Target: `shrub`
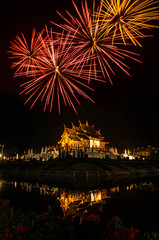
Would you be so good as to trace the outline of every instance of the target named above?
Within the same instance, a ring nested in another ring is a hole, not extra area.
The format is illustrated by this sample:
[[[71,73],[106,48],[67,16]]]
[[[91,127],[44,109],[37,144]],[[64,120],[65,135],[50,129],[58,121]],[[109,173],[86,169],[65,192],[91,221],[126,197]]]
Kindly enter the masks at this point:
[[[125,227],[121,219],[115,216],[109,221],[103,226],[102,220],[98,214],[94,213],[88,213],[82,221],[80,217],[66,216],[55,216],[53,211],[51,207],[49,207],[47,212],[40,215],[34,212],[23,212],[20,210],[16,210],[10,206],[10,201],[6,200],[4,201],[0,199],[0,239],[3,240],[53,240],[80,240],[85,238],[93,240],[93,239],[104,240],[159,240],[159,235],[157,232],[145,233],[141,233],[139,229],[132,227]]]

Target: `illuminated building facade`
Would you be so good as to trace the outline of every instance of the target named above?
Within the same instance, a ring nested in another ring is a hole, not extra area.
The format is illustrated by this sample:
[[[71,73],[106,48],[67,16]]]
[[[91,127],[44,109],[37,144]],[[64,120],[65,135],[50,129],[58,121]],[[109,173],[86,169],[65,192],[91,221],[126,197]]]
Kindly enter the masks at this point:
[[[87,120],[85,124],[82,124],[79,120],[79,126],[74,126],[73,122],[72,124],[72,128],[67,128],[64,124],[64,131],[59,142],[60,146],[64,148],[70,148],[74,149],[81,148],[86,148],[84,149],[92,148],[101,150],[105,150],[107,144],[109,144],[109,142],[105,142],[104,139],[104,138],[101,134],[100,130],[96,131],[93,124],[92,126],[88,124],[88,122]]]

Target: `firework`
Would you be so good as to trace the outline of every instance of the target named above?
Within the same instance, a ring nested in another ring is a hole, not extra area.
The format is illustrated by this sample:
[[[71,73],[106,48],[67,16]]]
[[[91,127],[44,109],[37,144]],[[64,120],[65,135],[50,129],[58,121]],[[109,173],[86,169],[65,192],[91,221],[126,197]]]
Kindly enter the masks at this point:
[[[40,65],[39,59],[38,59],[41,53],[42,43],[40,39],[39,40],[39,35],[36,34],[36,30],[34,29],[33,28],[32,34],[30,46],[29,46],[25,37],[23,33],[22,32],[22,37],[16,36],[16,40],[15,38],[13,42],[11,42],[10,51],[9,51],[12,55],[13,56],[9,58],[16,59],[16,62],[13,63],[11,67],[13,67],[11,68],[17,67],[16,73],[17,72],[23,72],[23,71],[28,75],[29,70],[33,70],[37,68],[35,67]],[[41,36],[44,32],[44,31],[43,29],[40,34]]]
[[[44,107],[44,112],[49,104],[51,113],[52,110],[54,97],[56,93],[57,98],[59,113],[60,115],[61,109],[61,97],[62,97],[64,104],[73,107],[74,111],[77,113],[75,106],[73,102],[72,97],[80,106],[80,103],[76,95],[77,94],[81,95],[86,98],[94,102],[81,88],[82,87],[93,90],[82,81],[86,81],[90,75],[89,70],[83,69],[79,77],[79,70],[75,67],[78,63],[78,57],[72,50],[72,46],[69,33],[66,35],[62,34],[60,40],[58,40],[58,45],[54,43],[53,33],[51,29],[49,34],[47,27],[46,30],[47,36],[44,40],[41,33],[38,37],[40,44],[39,54],[36,58],[39,64],[36,64],[36,62],[30,63],[23,63],[23,71],[17,72],[16,71],[15,76],[25,76],[27,71],[27,77],[30,79],[21,85],[24,88],[21,94],[23,93],[28,96],[26,103],[32,99],[31,109],[39,99],[45,102]],[[91,79],[98,80],[92,72]]]
[[[74,50],[79,56],[79,63],[78,67],[82,70],[82,69],[85,64],[89,64],[89,68],[90,76],[92,72],[97,73],[97,66],[102,72],[105,79],[106,75],[112,84],[112,81],[110,76],[110,72],[115,74],[111,64],[116,65],[129,75],[127,68],[129,68],[124,62],[124,58],[131,58],[138,61],[135,57],[136,54],[117,47],[117,44],[123,44],[120,36],[115,38],[119,41],[117,42],[115,47],[112,43],[113,34],[108,36],[103,35],[104,28],[100,25],[104,23],[100,21],[101,6],[98,7],[96,12],[95,0],[93,0],[93,7],[91,11],[88,6],[88,5],[86,0],[81,3],[81,12],[75,3],[73,2],[74,7],[76,11],[76,17],[72,16],[67,10],[68,18],[64,17],[58,12],[59,15],[64,19],[65,23],[63,24],[59,24],[52,22],[52,23],[61,28],[69,32],[73,39],[73,44]],[[90,79],[89,77],[88,83]]]
[[[138,40],[138,38],[142,38],[147,36],[143,34],[142,30],[157,27],[149,23],[152,20],[159,20],[159,9],[158,5],[159,1],[157,0],[143,0],[145,1],[137,0],[134,1],[130,0],[102,0],[101,3],[101,8],[100,14],[98,11],[96,15],[100,18],[101,28],[104,29],[104,36],[108,36],[112,34],[113,34],[112,43],[114,43],[115,37],[119,35],[121,36],[124,44],[126,45],[128,38],[134,45],[138,45],[141,46],[141,45]]]
[[[55,25],[63,29],[61,33],[58,32],[48,31],[47,27],[38,34],[34,28],[29,46],[23,32],[21,37],[17,36],[11,43],[10,49],[11,57],[14,61],[11,68],[16,68],[14,77],[25,76],[25,82],[20,86],[24,88],[20,94],[24,94],[28,97],[25,103],[31,102],[31,109],[39,99],[44,102],[44,112],[49,105],[51,113],[53,106],[55,97],[57,97],[58,109],[61,113],[61,101],[66,106],[71,106],[77,114],[74,102],[80,104],[77,95],[80,95],[94,102],[82,89],[86,89],[94,91],[91,87],[87,85],[91,80],[102,81],[100,77],[108,78],[112,84],[111,74],[115,74],[114,67],[118,67],[127,74],[129,68],[124,60],[131,59],[140,62],[137,58],[139,55],[125,49],[128,45],[141,45],[137,39],[145,36],[142,32],[143,29],[148,29],[154,27],[148,21],[159,19],[159,13],[157,5],[159,0],[146,0],[141,2],[141,0],[102,0],[100,5],[96,7],[95,0],[93,0],[92,10],[88,7],[87,0],[81,1],[81,9],[72,1],[76,12],[76,16],[74,16],[67,11],[67,18],[58,13],[63,18],[64,23],[59,24],[51,22]],[[98,77],[101,72],[102,76]]]

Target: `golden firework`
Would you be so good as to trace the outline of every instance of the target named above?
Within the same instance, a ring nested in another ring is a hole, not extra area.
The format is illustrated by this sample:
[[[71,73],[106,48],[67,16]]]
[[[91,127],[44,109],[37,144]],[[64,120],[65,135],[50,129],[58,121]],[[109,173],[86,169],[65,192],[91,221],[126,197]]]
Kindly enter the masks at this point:
[[[143,1],[139,0],[134,1],[130,0],[102,0],[101,3],[101,12],[96,14],[100,14],[101,27],[103,30],[103,35],[106,36],[113,33],[113,37],[112,42],[113,44],[115,42],[115,38],[121,36],[122,40],[126,46],[127,41],[130,40],[134,45],[138,45],[141,46],[141,45],[138,40],[138,38],[142,38],[147,36],[141,31],[144,29],[148,29],[156,27],[153,23],[150,23],[150,21],[159,20],[159,5],[158,7],[159,1],[157,0],[147,0]]]

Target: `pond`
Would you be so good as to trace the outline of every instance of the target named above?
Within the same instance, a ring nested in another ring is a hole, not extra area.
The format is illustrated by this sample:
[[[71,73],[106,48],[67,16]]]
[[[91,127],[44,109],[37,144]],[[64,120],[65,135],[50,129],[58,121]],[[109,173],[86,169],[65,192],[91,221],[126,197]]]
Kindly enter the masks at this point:
[[[146,179],[119,184],[112,186],[105,184],[101,186],[92,187],[89,189],[73,189],[55,185],[53,184],[47,184],[28,182],[23,182],[0,179],[0,199],[8,199],[11,201],[11,205],[18,209],[23,209],[24,212],[29,210],[41,213],[47,211],[49,205],[52,207],[55,215],[62,215],[66,216],[71,214],[76,217],[77,216],[84,218],[88,212],[99,213],[103,214],[108,221],[113,216],[119,216],[127,226],[133,226],[145,231],[151,231],[159,229],[159,177],[154,178]]]

